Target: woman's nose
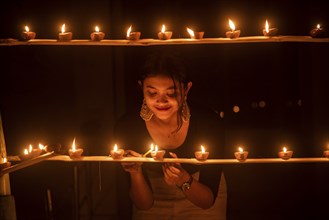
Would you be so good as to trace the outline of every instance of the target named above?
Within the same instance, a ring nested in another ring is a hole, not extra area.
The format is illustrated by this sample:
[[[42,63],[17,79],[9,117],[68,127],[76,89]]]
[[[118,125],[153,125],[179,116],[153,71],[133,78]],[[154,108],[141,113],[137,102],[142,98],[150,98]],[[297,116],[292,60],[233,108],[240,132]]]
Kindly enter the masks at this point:
[[[164,93],[163,95],[159,95],[158,100],[156,101],[163,103],[168,101],[167,97]]]

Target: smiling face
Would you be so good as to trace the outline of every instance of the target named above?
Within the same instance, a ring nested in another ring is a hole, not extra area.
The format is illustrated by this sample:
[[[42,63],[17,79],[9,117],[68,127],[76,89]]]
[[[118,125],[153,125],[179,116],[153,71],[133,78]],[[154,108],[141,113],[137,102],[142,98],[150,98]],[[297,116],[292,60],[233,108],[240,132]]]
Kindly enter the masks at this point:
[[[147,105],[154,114],[158,119],[168,121],[173,119],[176,120],[177,118],[177,112],[182,103],[182,99],[187,93],[188,89],[184,89],[184,85],[180,85],[177,81],[175,90],[175,85],[173,79],[167,76],[161,75],[151,75],[144,79],[143,84],[143,92],[145,100]]]

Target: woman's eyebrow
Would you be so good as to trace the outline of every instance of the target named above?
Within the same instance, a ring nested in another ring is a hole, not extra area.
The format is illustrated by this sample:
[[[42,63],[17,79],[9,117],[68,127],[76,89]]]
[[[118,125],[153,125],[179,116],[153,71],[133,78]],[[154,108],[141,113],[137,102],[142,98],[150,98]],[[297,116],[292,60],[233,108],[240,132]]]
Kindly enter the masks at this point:
[[[146,85],[146,88],[157,89],[151,85]],[[167,90],[172,90],[176,88],[173,86],[171,86],[166,89]]]

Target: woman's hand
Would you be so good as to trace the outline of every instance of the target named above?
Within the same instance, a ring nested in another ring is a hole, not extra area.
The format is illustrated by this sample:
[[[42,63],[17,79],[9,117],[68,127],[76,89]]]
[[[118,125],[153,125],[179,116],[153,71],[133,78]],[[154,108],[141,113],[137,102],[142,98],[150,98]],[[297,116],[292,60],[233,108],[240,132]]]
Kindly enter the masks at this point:
[[[127,172],[132,173],[130,174],[141,172],[141,168],[142,164],[141,162],[122,162],[121,164],[124,170]],[[141,157],[141,154],[138,153],[134,151],[130,150],[126,150],[125,153],[126,157]]]
[[[182,168],[181,164],[179,163],[166,163],[161,167],[163,168],[164,178],[165,182],[169,185],[175,185],[180,187],[185,182],[190,178],[190,174]],[[174,158],[178,158],[176,154],[171,152],[168,153]]]

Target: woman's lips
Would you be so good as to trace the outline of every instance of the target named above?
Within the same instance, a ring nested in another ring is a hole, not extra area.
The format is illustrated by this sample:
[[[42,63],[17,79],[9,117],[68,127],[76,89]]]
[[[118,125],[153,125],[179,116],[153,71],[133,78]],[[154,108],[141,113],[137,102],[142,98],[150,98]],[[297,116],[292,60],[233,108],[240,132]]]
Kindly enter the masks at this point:
[[[170,109],[170,107],[154,107],[159,111],[166,111]]]

